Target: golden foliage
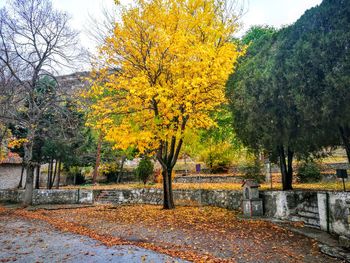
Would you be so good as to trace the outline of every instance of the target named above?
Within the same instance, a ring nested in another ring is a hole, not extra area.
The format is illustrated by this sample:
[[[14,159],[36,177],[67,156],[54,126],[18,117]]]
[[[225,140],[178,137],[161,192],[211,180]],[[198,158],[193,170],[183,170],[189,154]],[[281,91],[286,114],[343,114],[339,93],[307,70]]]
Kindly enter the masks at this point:
[[[8,145],[9,148],[16,148],[20,147],[25,143],[29,141],[25,138],[21,138],[19,139],[14,139],[9,142]]]
[[[174,137],[178,142],[183,136],[186,128],[206,128],[216,124],[208,114],[225,101],[224,86],[238,59],[244,52],[235,43],[231,41],[232,35],[238,28],[234,18],[224,20],[222,16],[223,2],[211,0],[155,0],[149,1],[137,0],[133,7],[121,7],[121,15],[120,22],[115,25],[113,35],[106,39],[106,44],[101,47],[101,59],[107,62],[104,68],[98,69],[93,75],[92,88],[83,95],[93,101],[90,109],[88,125],[103,131],[107,140],[112,142],[119,148],[125,149],[131,146],[136,147],[142,152],[148,149],[158,149],[162,142],[169,141]]]

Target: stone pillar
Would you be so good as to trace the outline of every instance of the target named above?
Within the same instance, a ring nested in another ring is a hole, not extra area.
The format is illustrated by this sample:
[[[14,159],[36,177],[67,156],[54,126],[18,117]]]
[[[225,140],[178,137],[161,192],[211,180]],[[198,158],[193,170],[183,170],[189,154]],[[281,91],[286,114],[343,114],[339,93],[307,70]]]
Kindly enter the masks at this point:
[[[263,214],[263,203],[261,198],[259,198],[259,189],[258,191],[259,184],[253,181],[249,180],[248,180],[244,182],[243,187],[243,212],[244,216],[250,217],[255,216],[262,216]]]
[[[327,208],[329,204],[327,206],[327,193],[325,192],[318,192],[317,194],[318,206],[319,218],[320,222],[320,226],[321,230],[326,231],[328,231],[331,225],[330,222],[327,222],[327,209],[330,209],[328,208]]]

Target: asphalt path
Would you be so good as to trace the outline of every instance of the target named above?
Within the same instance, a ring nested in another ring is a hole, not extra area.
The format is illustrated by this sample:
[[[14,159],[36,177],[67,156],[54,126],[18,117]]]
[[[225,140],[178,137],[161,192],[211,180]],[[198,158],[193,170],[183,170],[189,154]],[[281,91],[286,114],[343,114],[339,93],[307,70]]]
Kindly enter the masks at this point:
[[[125,245],[121,246],[108,247],[93,239],[83,236],[58,231],[48,224],[40,221],[32,221],[17,217],[0,217],[0,262],[70,262],[87,263],[94,262],[98,263],[107,262],[124,262],[128,263],[151,262],[155,263],[164,262],[186,262],[182,260],[173,258],[169,256],[134,246]]]

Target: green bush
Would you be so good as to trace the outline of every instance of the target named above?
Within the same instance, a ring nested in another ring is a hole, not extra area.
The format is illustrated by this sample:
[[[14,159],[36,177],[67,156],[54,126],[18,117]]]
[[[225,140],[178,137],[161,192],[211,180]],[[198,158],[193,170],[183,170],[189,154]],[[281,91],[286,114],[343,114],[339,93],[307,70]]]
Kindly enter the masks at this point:
[[[240,169],[239,169],[243,174],[243,176],[247,179],[252,179],[258,182],[258,183],[262,183],[265,179],[265,177],[263,173],[263,169],[261,163],[259,162],[255,162],[252,164],[248,164],[244,166],[240,167]]]
[[[217,173],[227,173],[234,157],[234,152],[232,149],[232,145],[226,142],[222,142],[220,143],[214,144],[209,147],[205,148],[201,153],[200,155],[200,159],[206,164],[207,168],[209,168],[211,172],[212,173],[216,174]]]
[[[321,180],[321,171],[320,166],[316,163],[312,161],[307,161],[309,162],[304,162],[298,167],[297,174],[298,181],[301,183],[305,183],[318,182]]]
[[[139,179],[145,184],[146,184],[152,174],[153,174],[154,166],[152,162],[149,157],[145,157],[141,159],[137,168],[136,169],[136,174]]]
[[[117,181],[119,170],[120,169],[118,163],[114,162],[108,162],[110,163],[105,163],[101,165],[99,171],[102,175],[106,176],[107,182],[108,183],[114,183]]]

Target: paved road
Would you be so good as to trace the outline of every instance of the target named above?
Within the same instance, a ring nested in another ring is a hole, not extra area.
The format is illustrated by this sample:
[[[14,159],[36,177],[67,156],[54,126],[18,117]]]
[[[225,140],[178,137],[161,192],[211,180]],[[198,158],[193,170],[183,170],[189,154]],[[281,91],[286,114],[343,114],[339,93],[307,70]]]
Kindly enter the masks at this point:
[[[126,263],[151,262],[155,263],[162,262],[185,262],[159,253],[134,246],[121,246],[107,247],[95,240],[82,236],[61,232],[54,229],[48,224],[38,221],[28,221],[22,218],[6,217],[0,217],[0,262],[79,262],[83,263],[98,262],[128,262]]]

